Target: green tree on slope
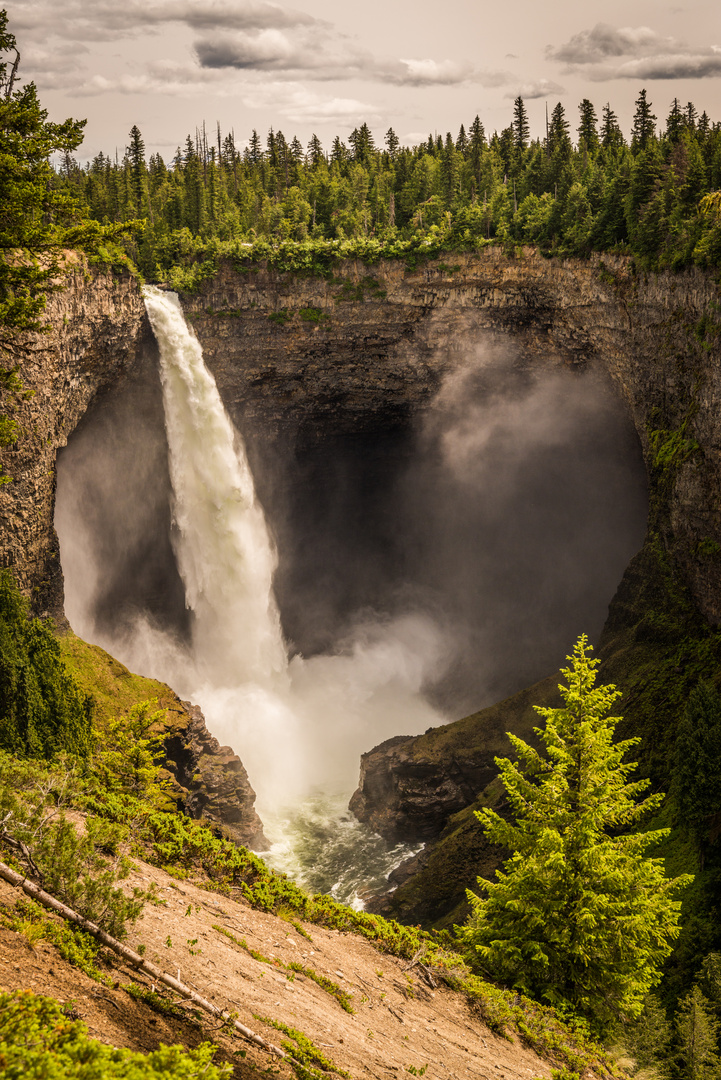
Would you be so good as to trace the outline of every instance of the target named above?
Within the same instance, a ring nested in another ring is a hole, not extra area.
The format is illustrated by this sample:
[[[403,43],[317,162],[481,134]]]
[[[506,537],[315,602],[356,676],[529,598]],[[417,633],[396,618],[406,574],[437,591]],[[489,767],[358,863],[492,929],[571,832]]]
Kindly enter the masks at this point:
[[[661,794],[639,799],[649,782],[628,780],[636,765],[622,760],[638,739],[612,742],[619,718],[606,715],[620,693],[612,686],[595,687],[597,660],[590,659],[585,635],[576,644],[560,690],[563,708],[535,708],[545,720],[545,727],[535,729],[547,749],[545,757],[516,736],[509,736],[520,761],[496,759],[515,821],[505,821],[489,808],[476,813],[490,839],[513,851],[494,882],[478,879],[486,897],[468,894],[473,909],[463,935],[480,965],[494,976],[533,996],[574,1010],[600,1028],[621,1016],[639,1015],[645,995],[660,981],[660,965],[670,952],[677,933],[681,902],[674,897],[691,878],[665,879],[662,859],[646,857],[646,850],[668,835],[668,831],[622,833],[663,800]]]

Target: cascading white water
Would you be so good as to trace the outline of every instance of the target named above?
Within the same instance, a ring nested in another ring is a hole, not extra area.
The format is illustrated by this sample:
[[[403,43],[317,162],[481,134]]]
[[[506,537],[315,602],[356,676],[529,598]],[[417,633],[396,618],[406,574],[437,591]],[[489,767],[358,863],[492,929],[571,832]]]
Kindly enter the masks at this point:
[[[344,814],[344,806],[356,782],[359,753],[396,731],[415,733],[443,721],[420,694],[425,677],[446,659],[439,633],[429,619],[416,615],[358,628],[355,640],[336,655],[288,661],[272,586],[276,555],[256,493],[242,438],[235,432],[176,294],[146,286],[144,299],[158,344],[172,491],[173,547],[193,618],[191,649],[185,650],[144,620],[138,623],[131,641],[113,643],[113,650],[138,670],[163,678],[202,707],[210,730],[233,746],[243,759],[258,794],[258,808],[274,847],[275,862],[316,888],[333,888],[334,872],[338,898],[351,899],[358,885],[384,876],[408,851],[402,848],[391,850]],[[361,864],[354,871],[349,864],[349,852],[354,846]],[[318,849],[325,853],[314,877],[307,872],[318,860]]]
[[[237,435],[224,408],[214,380],[204,363],[200,343],[188,328],[177,295],[149,286],[144,289],[146,307],[160,351],[160,368],[173,495],[174,549],[186,593],[186,603],[193,613],[193,657],[197,672],[212,685],[225,682],[232,671],[234,683],[268,683],[286,672],[287,658],[271,586],[277,559],[256,494],[242,438]]]

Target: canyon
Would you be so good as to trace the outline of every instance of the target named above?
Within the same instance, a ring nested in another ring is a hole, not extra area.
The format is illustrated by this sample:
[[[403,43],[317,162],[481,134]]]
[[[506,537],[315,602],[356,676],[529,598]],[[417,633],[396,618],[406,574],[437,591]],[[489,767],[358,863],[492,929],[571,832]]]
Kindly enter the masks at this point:
[[[181,297],[228,411],[240,431],[249,431],[257,457],[292,453],[299,447],[321,454],[337,439],[357,439],[362,447],[385,444],[391,432],[402,433],[427,410],[444,379],[476,340],[491,348],[511,342],[517,366],[530,371],[590,373],[612,386],[633,424],[647,471],[650,505],[646,545],[630,565],[613,601],[599,649],[612,676],[627,670],[629,648],[674,652],[683,633],[660,625],[658,614],[682,608],[711,633],[721,622],[721,312],[718,281],[699,270],[642,274],[625,258],[606,255],[583,260],[546,260],[529,247],[507,254],[496,246],[476,254],[454,253],[410,267],[399,261],[374,264],[339,263],[329,278],[305,276],[258,266],[224,263],[195,295]],[[22,435],[2,454],[3,468],[13,481],[0,488],[0,564],[12,568],[35,610],[64,625],[63,578],[54,520],[57,456],[91,409],[107,407],[153,362],[154,345],[138,284],[131,278],[77,263],[48,302],[48,333],[26,336],[14,358],[26,392],[13,403]],[[469,809],[479,797],[493,798],[494,755],[503,751],[503,733],[510,729],[529,737],[535,718],[531,705],[553,700],[553,678],[466,719],[408,739],[401,733],[363,757],[360,786],[351,805],[356,814],[391,840],[428,841],[467,830]],[[207,761],[237,761],[231,751],[213,744],[196,715],[187,714]],[[233,835],[248,844],[259,834],[247,778],[237,786],[248,824]],[[212,799],[201,776],[189,805],[199,815]],[[418,886],[439,849],[430,848],[413,868]],[[414,919],[418,907],[403,907],[403,883],[394,895],[394,913]],[[234,812],[227,807],[214,815],[215,824],[229,826]],[[384,469],[383,452],[371,468]]]

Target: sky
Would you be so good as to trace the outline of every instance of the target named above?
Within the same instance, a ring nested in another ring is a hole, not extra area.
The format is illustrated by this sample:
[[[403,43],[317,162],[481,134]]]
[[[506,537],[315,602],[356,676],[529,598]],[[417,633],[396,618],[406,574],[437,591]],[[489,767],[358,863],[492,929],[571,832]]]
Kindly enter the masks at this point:
[[[148,153],[158,152],[168,161],[187,135],[205,122],[209,131],[234,132],[237,146],[244,146],[254,128],[264,140],[271,127],[306,144],[314,132],[327,148],[336,134],[344,138],[365,120],[380,143],[389,127],[408,145],[470,124],[478,113],[489,134],[510,124],[515,96],[524,96],[534,137],[545,130],[545,111],[562,102],[575,133],[578,102],[589,97],[599,112],[608,101],[628,136],[638,91],[644,86],[660,123],[665,120],[674,97],[721,121],[721,12],[717,3],[665,4],[650,0],[547,0],[493,0],[368,0],[350,5],[333,0],[300,0],[298,7],[262,0],[28,0],[8,0],[6,10],[21,53],[21,78],[34,81],[51,119],[87,118],[86,138],[76,157],[85,162],[100,152],[123,155],[131,125],[140,127]]]

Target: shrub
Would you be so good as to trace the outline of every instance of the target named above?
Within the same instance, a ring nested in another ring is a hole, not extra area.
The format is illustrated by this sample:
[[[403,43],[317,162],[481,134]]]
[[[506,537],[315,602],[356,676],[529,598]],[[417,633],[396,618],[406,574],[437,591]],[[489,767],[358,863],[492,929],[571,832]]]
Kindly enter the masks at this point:
[[[74,1080],[81,1075],[84,1080],[190,1080],[220,1080],[233,1074],[231,1065],[214,1066],[211,1061],[217,1049],[213,1044],[204,1043],[195,1050],[187,1051],[181,1047],[161,1045],[159,1049],[149,1054],[110,1047],[89,1038],[84,1024],[70,1017],[68,1007],[62,1007],[54,998],[38,996],[28,991],[0,994],[0,1074],[4,1080]]]
[[[49,759],[65,751],[84,758],[89,755],[91,744],[92,699],[83,693],[61,659],[60,649],[49,622],[30,617],[27,601],[20,593],[10,571],[4,570],[0,575],[0,747],[19,755]]]

